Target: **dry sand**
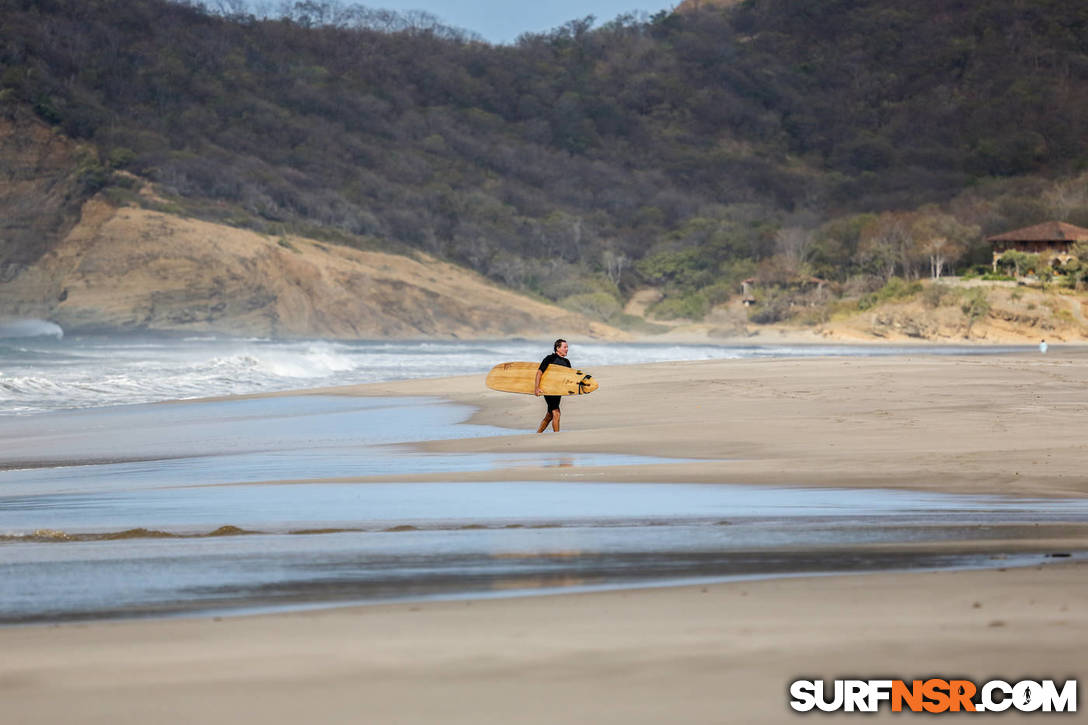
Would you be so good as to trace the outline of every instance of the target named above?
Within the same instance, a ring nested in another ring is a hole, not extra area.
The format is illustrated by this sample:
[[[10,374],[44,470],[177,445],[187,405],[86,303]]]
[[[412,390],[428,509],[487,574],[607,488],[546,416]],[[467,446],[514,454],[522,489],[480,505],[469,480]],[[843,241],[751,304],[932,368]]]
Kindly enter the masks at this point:
[[[1072,348],[1046,354],[947,357],[925,354],[914,357],[733,360],[653,364],[589,370],[602,382],[599,390],[588,396],[564,399],[561,434],[534,434],[545,405],[538,399],[486,390],[477,376],[368,385],[322,392],[437,395],[480,407],[470,422],[525,430],[527,434],[435,442],[425,446],[427,450],[486,452],[608,452],[693,459],[686,463],[602,468],[516,470],[436,476],[442,480],[556,480],[671,481],[879,487],[972,493],[1059,496],[1088,496],[1088,404],[1088,349]],[[428,476],[410,476],[403,480],[427,480]],[[570,359],[578,364],[576,345]]]
[[[1088,570],[1082,560],[1066,564],[984,571],[814,577],[528,598],[388,605],[251,617],[0,628],[0,685],[4,722],[307,722],[626,723],[780,722],[794,718],[787,705],[788,683],[797,678],[952,676],[985,679],[1084,678],[1088,622]],[[590,397],[564,401],[563,433],[462,440],[429,444],[439,450],[610,451],[699,458],[693,462],[613,470],[558,468],[465,475],[469,478],[701,481],[774,484],[880,486],[1025,495],[1088,496],[1085,456],[1085,353],[1054,350],[1049,356],[728,361],[596,369],[602,388]],[[540,400],[483,391],[478,377],[367,386],[338,392],[362,394],[440,394],[481,405],[473,421],[530,429],[544,411]],[[1046,543],[1069,550],[1088,548],[1079,534]]]

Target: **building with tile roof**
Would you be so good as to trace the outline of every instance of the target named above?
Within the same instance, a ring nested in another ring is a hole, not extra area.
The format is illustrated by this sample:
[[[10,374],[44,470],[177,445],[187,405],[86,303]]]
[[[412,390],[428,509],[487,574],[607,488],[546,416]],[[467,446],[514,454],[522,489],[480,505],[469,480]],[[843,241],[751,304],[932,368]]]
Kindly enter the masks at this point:
[[[996,270],[998,260],[1005,252],[1010,250],[1042,255],[1049,258],[1051,264],[1063,264],[1075,256],[1073,249],[1077,243],[1088,243],[1088,229],[1063,222],[1051,221],[989,237],[985,240],[991,244],[993,256],[993,268]]]

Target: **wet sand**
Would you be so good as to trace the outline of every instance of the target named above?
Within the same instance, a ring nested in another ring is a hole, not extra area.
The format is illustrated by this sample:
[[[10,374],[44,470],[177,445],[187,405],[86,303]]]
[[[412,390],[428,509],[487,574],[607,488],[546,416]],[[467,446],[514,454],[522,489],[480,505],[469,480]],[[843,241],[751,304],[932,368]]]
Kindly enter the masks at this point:
[[[864,575],[771,580],[689,587],[495,600],[391,605],[243,618],[125,622],[0,630],[0,681],[6,722],[159,723],[218,722],[425,723],[776,723],[794,719],[787,702],[788,683],[796,678],[960,676],[973,679],[1069,678],[1086,676],[1082,646],[1088,636],[1088,567],[1081,565],[975,572]],[[877,720],[911,717],[883,712]]]
[[[836,358],[702,361],[593,369],[602,387],[589,396],[564,398],[561,434],[533,434],[545,407],[540,400],[485,390],[478,379],[465,377],[364,386],[366,394],[434,394],[480,407],[469,422],[527,430],[525,435],[433,442],[425,450],[473,452],[607,452],[697,459],[687,463],[578,470],[584,480],[721,482],[824,486],[888,487],[949,492],[1043,496],[1088,496],[1088,439],[1088,350],[1075,348],[1048,353],[993,357]],[[572,474],[560,468],[547,468],[533,474],[544,480],[568,480]],[[505,480],[509,473],[496,471],[452,480]]]
[[[789,682],[798,678],[954,676],[981,679],[1085,678],[1083,647],[1088,638],[1088,568],[1080,562],[982,571],[813,577],[510,599],[386,605],[244,618],[146,621],[0,629],[0,689],[11,721],[176,722],[233,720],[347,722],[778,722],[793,719],[786,702]],[[698,459],[689,462],[626,467],[517,469],[517,480],[626,480],[888,487],[952,492],[1081,497],[1088,495],[1084,352],[1053,351],[1047,357],[772,360],[669,364],[595,370],[602,388],[589,397],[564,401],[563,432],[425,443],[433,451],[607,452]],[[471,422],[533,430],[544,408],[540,400],[485,391],[476,377],[375,385],[326,393],[440,395],[481,406]],[[1047,536],[1046,546],[1062,552],[1088,549],[1080,527],[1067,536]],[[442,476],[444,480],[505,480],[499,470]],[[379,479],[429,480],[425,475]]]

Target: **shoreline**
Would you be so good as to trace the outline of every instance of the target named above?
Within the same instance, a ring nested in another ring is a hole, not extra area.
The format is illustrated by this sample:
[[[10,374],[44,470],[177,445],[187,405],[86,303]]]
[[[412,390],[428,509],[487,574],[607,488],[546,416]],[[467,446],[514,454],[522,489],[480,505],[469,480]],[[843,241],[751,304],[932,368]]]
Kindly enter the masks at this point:
[[[12,720],[175,723],[258,718],[265,722],[357,722],[361,713],[374,721],[423,722],[632,723],[731,721],[779,723],[792,717],[785,693],[797,678],[955,676],[978,681],[1086,677],[1082,646],[1088,639],[1088,560],[1073,558],[991,569],[834,574],[507,598],[402,602],[249,616],[109,621],[0,628],[0,685]],[[603,387],[588,397],[564,401],[563,432],[430,441],[418,447],[425,452],[588,452],[699,457],[689,462],[641,466],[510,468],[464,475],[472,480],[635,480],[644,475],[660,483],[699,481],[786,486],[826,485],[1041,497],[1088,497],[1084,460],[1083,350],[1046,355],[768,359],[645,364],[592,369]],[[474,406],[469,421],[511,429],[534,427],[543,412],[541,400],[485,390],[479,375],[272,394],[421,395]],[[1041,528],[1039,540],[974,542],[976,547],[1002,553],[1026,545],[1056,553],[1088,550],[1084,526]],[[927,542],[920,545],[939,552],[964,552],[972,542]],[[344,480],[428,480],[425,476],[375,476]]]
[[[376,477],[372,480],[593,480],[623,482],[712,482],[767,485],[876,488],[1047,497],[1088,497],[1088,474],[1081,464],[1088,447],[1077,432],[1088,428],[1088,410],[1081,409],[1081,368],[1088,360],[1088,348],[1046,355],[780,358],[710,360],[603,367],[591,370],[602,386],[591,395],[565,397],[561,433],[534,434],[544,404],[533,397],[486,390],[480,376],[418,379],[240,397],[295,395],[430,396],[476,409],[466,422],[526,432],[522,434],[405,444],[430,453],[607,453],[689,459],[676,463],[577,469],[525,468],[435,476]]]
[[[966,540],[930,541],[920,544],[896,542],[858,546],[839,545],[814,547],[803,550],[788,548],[729,552],[733,556],[745,559],[761,558],[765,560],[732,573],[672,573],[618,581],[591,581],[573,574],[558,583],[541,576],[523,579],[516,588],[506,588],[506,584],[485,589],[462,591],[436,591],[372,598],[353,596],[287,602],[258,599],[225,602],[216,608],[205,601],[179,603],[176,607],[140,606],[90,612],[0,619],[0,644],[6,633],[25,629],[88,628],[135,622],[148,624],[208,620],[220,621],[264,617],[289,617],[312,612],[350,612],[399,606],[415,607],[446,603],[553,598],[620,593],[633,594],[658,590],[683,590],[695,587],[741,585],[752,582],[874,576],[908,577],[936,574],[968,573],[977,574],[1060,567],[1088,567],[1088,525],[1078,525],[1074,536],[1013,540]],[[789,568],[766,568],[774,559],[790,558]]]
[[[477,723],[514,720],[526,723],[708,721],[782,722],[792,717],[786,698],[789,682],[799,678],[956,676],[978,681],[1085,677],[1081,646],[1088,631],[1088,614],[1077,604],[1088,595],[1085,561],[1001,570],[898,573],[768,579],[685,586],[504,599],[404,603],[244,617],[111,622],[0,629],[6,658],[0,663],[6,711],[15,721],[160,722],[224,721],[245,716],[269,723],[297,722],[301,716],[333,723],[357,722],[361,712],[376,721]],[[896,716],[884,710],[877,719]]]

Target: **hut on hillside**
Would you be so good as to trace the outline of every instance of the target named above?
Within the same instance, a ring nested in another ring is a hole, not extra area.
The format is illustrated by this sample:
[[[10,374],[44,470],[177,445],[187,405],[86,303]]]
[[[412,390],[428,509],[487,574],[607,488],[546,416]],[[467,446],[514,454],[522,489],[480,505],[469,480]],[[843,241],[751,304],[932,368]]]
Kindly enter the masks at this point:
[[[1052,221],[988,237],[986,241],[991,244],[993,259],[993,268],[996,272],[998,259],[1008,250],[1049,256],[1052,264],[1063,264],[1073,257],[1073,246],[1078,243],[1088,243],[1088,229],[1062,222]]]

